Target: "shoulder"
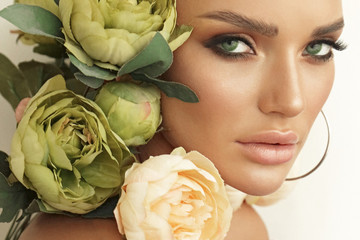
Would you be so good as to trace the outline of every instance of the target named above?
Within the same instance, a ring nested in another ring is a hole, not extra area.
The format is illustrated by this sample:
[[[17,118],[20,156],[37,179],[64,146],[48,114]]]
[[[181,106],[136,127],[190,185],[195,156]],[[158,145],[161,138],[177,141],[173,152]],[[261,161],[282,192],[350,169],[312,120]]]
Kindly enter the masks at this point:
[[[245,203],[244,203],[238,211],[234,212],[230,230],[225,240],[249,240],[247,239],[256,240],[268,240],[269,238],[267,230],[265,225],[261,218],[258,214],[253,207]]]
[[[70,240],[74,239],[79,240],[96,240],[100,239],[115,240],[120,240],[122,238],[118,231],[115,219],[86,219],[78,217],[71,217],[53,214],[38,214],[31,222],[20,237],[20,240],[35,240],[42,239],[61,240],[65,239]]]

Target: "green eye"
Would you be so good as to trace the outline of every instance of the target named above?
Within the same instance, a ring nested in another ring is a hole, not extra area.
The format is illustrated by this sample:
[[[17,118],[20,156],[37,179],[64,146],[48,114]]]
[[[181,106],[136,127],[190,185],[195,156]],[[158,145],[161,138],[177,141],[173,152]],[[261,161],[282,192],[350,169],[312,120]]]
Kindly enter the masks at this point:
[[[313,43],[315,44],[310,44],[306,47],[304,52],[306,56],[307,55],[318,56],[323,56],[327,55],[331,53],[331,51],[332,47],[325,43]]]
[[[223,50],[224,49],[226,51],[231,52],[235,50],[239,45],[239,41],[237,40],[230,40],[225,42],[224,42],[220,44]]]
[[[211,49],[214,53],[224,58],[239,59],[245,58],[251,55],[256,55],[254,48],[254,43],[250,37],[245,37],[237,35],[231,35],[225,34],[223,35],[219,35],[204,41],[204,47]]]
[[[240,39],[228,38],[230,39],[224,39],[221,41],[216,45],[219,50],[225,52],[223,53],[239,54],[248,53],[252,53],[253,51],[252,49],[247,43]]]

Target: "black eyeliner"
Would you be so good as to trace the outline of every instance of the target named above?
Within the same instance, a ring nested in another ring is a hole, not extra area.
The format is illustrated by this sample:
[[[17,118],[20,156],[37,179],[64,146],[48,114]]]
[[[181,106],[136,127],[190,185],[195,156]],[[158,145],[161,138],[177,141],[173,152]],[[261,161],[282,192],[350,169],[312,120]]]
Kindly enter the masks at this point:
[[[327,44],[328,45],[333,49],[337,50],[338,51],[342,51],[346,49],[347,45],[343,42],[339,40],[335,42],[335,41],[330,40],[326,39],[322,39],[324,40],[316,40],[312,41],[309,45],[323,44]]]
[[[252,51],[253,51],[255,55],[256,53],[255,49],[253,45],[249,40],[244,37],[243,37],[236,35],[226,34],[228,35],[219,35],[207,40],[203,43],[204,47],[208,48],[215,52],[218,55],[222,57],[229,58],[235,58],[233,59],[241,58],[245,58],[249,57],[250,53],[233,53],[224,51],[224,50],[217,46],[218,45],[225,42],[232,41],[240,41],[247,45],[251,50]]]
[[[329,46],[330,46],[331,50],[327,54],[320,56],[313,55],[309,54],[306,55],[310,57],[316,61],[327,62],[331,60],[334,56],[333,52],[332,50],[334,49],[338,51],[342,51],[346,49],[347,45],[343,42],[341,40],[335,41],[327,39],[318,39],[320,40],[315,40],[309,43],[308,46],[312,45],[321,44],[325,44]]]

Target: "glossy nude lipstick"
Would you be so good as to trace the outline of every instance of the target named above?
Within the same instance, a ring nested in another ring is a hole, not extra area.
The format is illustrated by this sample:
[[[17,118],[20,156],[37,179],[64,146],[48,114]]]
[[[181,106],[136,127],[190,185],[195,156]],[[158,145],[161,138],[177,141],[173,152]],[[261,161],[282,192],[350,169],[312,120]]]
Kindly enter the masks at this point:
[[[236,141],[239,145],[241,149],[245,156],[254,161],[261,164],[268,165],[275,165],[287,162],[291,160],[294,156],[296,152],[296,145],[298,142],[298,138],[296,134],[290,131],[289,132],[271,131],[251,136],[238,141]]]

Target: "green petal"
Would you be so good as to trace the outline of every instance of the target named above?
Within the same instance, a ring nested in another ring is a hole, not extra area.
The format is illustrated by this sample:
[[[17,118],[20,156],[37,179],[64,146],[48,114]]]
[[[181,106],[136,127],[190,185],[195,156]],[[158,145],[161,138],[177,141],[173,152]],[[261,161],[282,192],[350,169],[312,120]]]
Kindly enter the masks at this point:
[[[183,25],[179,26],[177,26],[174,31],[170,37],[169,41],[169,45],[172,51],[174,51],[184,43],[190,36],[193,29],[191,26]]]
[[[33,102],[37,101],[38,99],[39,98],[53,91],[58,90],[62,90],[66,89],[66,86],[64,78],[60,75],[57,75],[47,80],[39,90],[35,96],[31,98],[30,102],[28,103],[27,108],[31,106]]]
[[[81,62],[87,65],[88,66],[93,66],[93,61],[84,51],[81,47],[80,45],[79,45],[74,41],[68,38],[66,34],[65,37],[65,41],[64,45],[70,53],[71,53]]]
[[[50,158],[49,160],[58,168],[66,169],[71,171],[72,167],[71,163],[63,149],[56,143],[56,137],[54,133],[52,132],[50,127],[48,127],[46,131],[46,137],[49,148]]]
[[[47,200],[54,201],[58,201],[59,193],[58,189],[58,185],[55,181],[54,176],[51,170],[45,166],[39,165],[30,164],[26,164],[25,171],[26,176],[31,180],[31,183],[36,191],[37,191],[40,198],[43,198]]]
[[[120,174],[120,170],[117,162],[110,158],[107,153],[102,153],[88,166],[80,170],[82,177],[89,183],[94,186],[97,186],[103,188],[114,188],[120,186],[121,181]]]
[[[76,42],[76,40],[72,33],[70,21],[71,14],[73,9],[73,4],[74,4],[72,0],[62,0],[59,2],[59,6],[60,18],[63,25],[63,29],[65,37],[65,38],[69,38],[73,41]],[[67,39],[66,39],[65,43],[69,40]]]
[[[24,182],[25,162],[25,157],[21,149],[21,138],[18,131],[16,131],[13,137],[11,147],[11,152],[9,160],[9,164],[12,171],[16,178],[27,187],[28,187]]]
[[[36,121],[39,116],[44,110],[44,108],[40,108],[33,114],[33,118],[29,121],[29,125],[28,126],[25,130],[23,138],[21,142],[22,150],[25,156],[25,159],[26,163],[36,164],[40,165],[43,161],[45,153],[43,146],[44,145],[39,142],[38,130],[36,125]]]
[[[79,180],[73,172],[61,170],[60,176],[62,181],[62,192],[64,193],[64,197],[67,199],[75,200],[79,201],[80,200],[85,200],[85,201],[89,200],[94,196],[95,192],[93,187],[86,183]]]

